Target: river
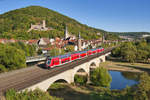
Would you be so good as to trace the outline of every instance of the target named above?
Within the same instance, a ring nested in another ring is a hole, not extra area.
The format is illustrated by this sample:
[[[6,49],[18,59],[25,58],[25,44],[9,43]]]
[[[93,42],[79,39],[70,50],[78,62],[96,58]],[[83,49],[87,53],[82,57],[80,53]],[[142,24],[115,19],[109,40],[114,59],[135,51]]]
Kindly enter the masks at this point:
[[[125,86],[131,86],[137,84],[138,84],[138,79],[140,74],[139,73],[127,72],[112,71],[109,71],[110,74],[112,78],[111,87],[111,89],[122,89],[127,87]]]

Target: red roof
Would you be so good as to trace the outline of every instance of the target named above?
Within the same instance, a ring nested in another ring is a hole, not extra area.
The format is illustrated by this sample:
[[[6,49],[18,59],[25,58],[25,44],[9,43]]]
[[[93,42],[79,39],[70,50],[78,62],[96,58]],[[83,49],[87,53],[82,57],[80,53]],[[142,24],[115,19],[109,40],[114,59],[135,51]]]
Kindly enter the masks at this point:
[[[6,39],[0,39],[0,43],[5,43],[6,41]]]
[[[49,38],[42,38],[44,42],[46,42],[48,45],[50,42]]]
[[[30,40],[28,40],[28,43],[31,44],[37,44],[38,40],[34,39]]]
[[[47,50],[48,51],[52,49],[53,48],[43,48],[43,50]]]

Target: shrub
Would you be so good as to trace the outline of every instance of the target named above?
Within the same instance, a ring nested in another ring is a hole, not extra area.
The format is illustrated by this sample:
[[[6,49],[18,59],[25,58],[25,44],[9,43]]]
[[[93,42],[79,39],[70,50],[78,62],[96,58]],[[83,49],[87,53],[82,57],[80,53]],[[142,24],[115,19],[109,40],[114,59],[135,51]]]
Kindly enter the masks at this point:
[[[62,100],[62,99],[50,96],[48,92],[44,92],[39,89],[35,89],[34,91],[29,91],[27,90],[23,92],[18,93],[13,89],[11,89],[7,91],[6,94],[6,100]]]
[[[93,85],[105,87],[110,87],[110,83],[112,80],[112,79],[109,73],[108,74],[108,70],[102,67],[98,67],[100,68],[97,68],[93,71],[91,72],[90,79],[92,81]]]
[[[9,70],[18,69],[24,67],[26,67],[26,62],[25,64],[26,60],[25,57],[25,53],[21,50],[11,46],[7,45],[0,44],[0,65],[1,63],[0,68],[1,72],[3,72],[7,70],[5,69]]]
[[[74,82],[81,85],[85,85],[87,81],[87,76],[75,75],[74,81],[76,81]]]
[[[8,70],[4,67],[6,66],[3,66],[1,63],[0,66],[0,72],[4,72]]]

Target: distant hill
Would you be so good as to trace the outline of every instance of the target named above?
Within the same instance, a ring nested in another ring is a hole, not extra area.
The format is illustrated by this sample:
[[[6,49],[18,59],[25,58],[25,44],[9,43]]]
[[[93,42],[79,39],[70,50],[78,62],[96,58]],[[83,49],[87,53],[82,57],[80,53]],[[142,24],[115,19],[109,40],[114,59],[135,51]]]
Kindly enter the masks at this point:
[[[143,35],[150,35],[150,32],[110,32],[108,33],[116,34],[122,36],[131,36],[137,38],[141,37]]]
[[[82,24],[75,20],[59,13],[49,9],[38,6],[29,6],[29,7],[18,9],[11,11],[8,12],[1,15],[0,16],[0,38],[7,38],[26,39],[30,39],[42,37],[57,37],[55,36],[63,37],[64,35],[64,34],[65,25],[67,25],[68,29],[69,32],[77,36],[79,32],[81,32],[81,36],[86,39],[93,39],[101,37],[101,35],[97,35],[97,33],[106,33],[106,31],[99,29],[93,28],[86,25]],[[40,23],[43,21],[41,20],[46,20],[46,26],[49,27],[53,28],[55,30],[41,31],[36,31],[26,32],[29,30],[31,23],[34,24]]]

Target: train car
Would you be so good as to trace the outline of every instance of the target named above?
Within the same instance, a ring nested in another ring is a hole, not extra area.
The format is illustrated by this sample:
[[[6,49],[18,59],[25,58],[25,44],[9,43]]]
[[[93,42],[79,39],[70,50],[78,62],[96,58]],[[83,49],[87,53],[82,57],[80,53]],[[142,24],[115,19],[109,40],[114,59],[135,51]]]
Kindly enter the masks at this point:
[[[51,67],[56,66],[60,64],[59,57],[48,57],[46,63],[46,67],[49,68],[53,68]]]
[[[80,53],[75,53],[71,54],[71,61],[78,59],[80,59]]]
[[[48,68],[52,68],[52,67],[61,65],[70,61],[71,59],[70,58],[70,54],[65,54],[67,55],[63,55],[52,57],[48,57],[46,63],[46,67]]]
[[[86,56],[87,56],[87,51],[81,51],[80,54],[80,58],[82,58]]]
[[[97,53],[97,50],[99,49],[91,49],[92,53],[93,54]]]
[[[87,52],[87,55],[91,55],[92,53],[91,49],[90,51],[89,49]]]
[[[63,64],[68,62],[72,59],[70,59],[70,54],[65,54],[67,55],[63,55],[59,56],[60,62],[60,64]]]
[[[84,57],[95,54],[99,53],[105,50],[103,49],[105,48],[95,48],[97,49],[92,49],[88,50],[75,52],[68,54],[58,56],[52,57],[47,57],[46,63],[46,67],[48,68],[52,68],[56,66],[59,66],[63,64],[68,63],[75,60],[84,58]]]

